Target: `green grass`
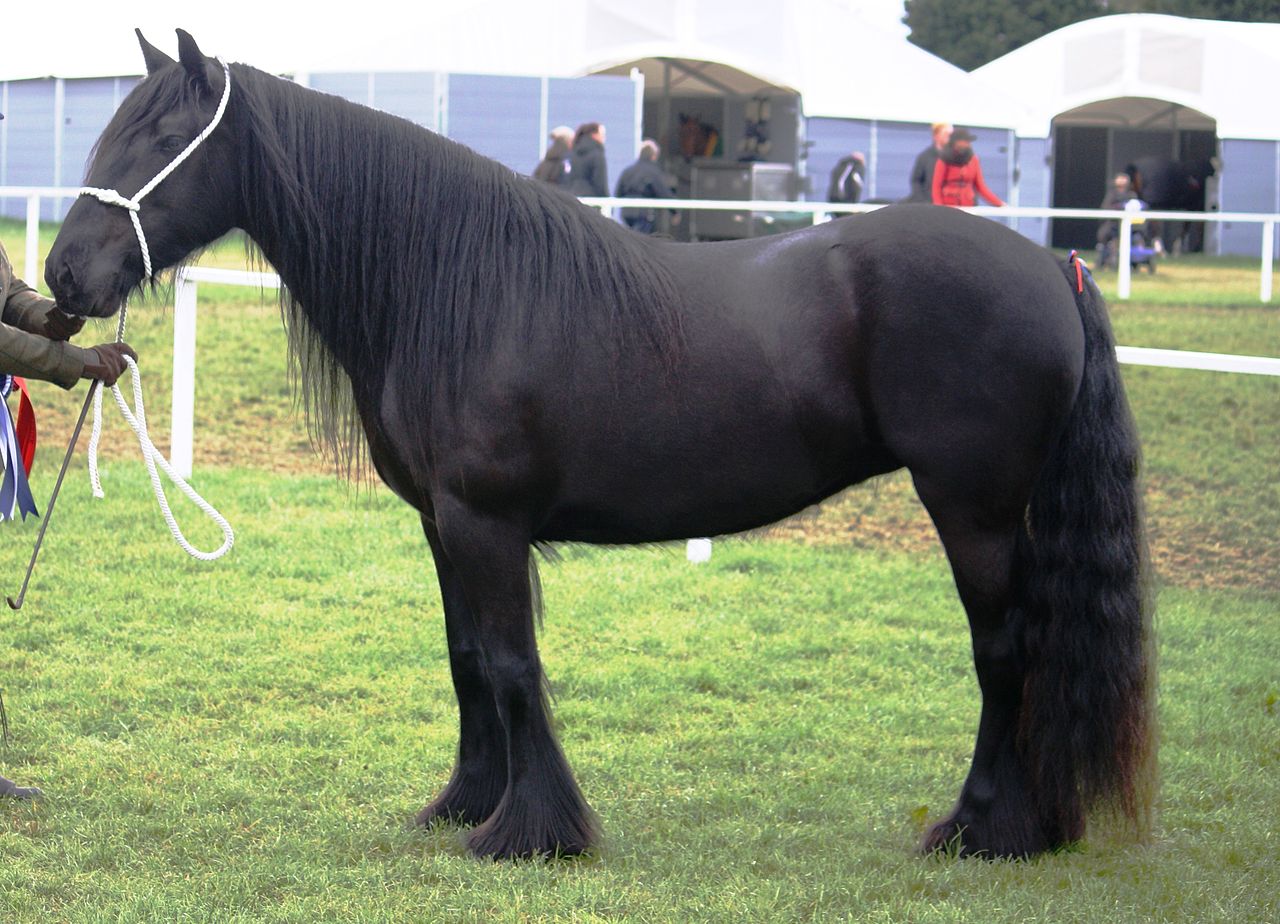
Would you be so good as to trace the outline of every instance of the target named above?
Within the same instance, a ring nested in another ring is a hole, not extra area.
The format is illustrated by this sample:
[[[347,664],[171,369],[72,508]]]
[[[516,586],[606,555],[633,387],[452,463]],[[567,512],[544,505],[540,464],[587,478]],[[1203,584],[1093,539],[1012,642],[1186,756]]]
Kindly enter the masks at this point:
[[[90,499],[81,454],[69,476],[24,610],[8,615],[0,671],[12,731],[0,772],[48,792],[40,804],[0,802],[0,921],[1068,921],[1273,921],[1279,919],[1280,685],[1273,653],[1280,648],[1280,493],[1275,475],[1280,432],[1280,381],[1252,377],[1125,367],[1125,376],[1145,438],[1152,529],[1160,572],[1162,783],[1156,840],[1142,847],[1095,832],[1080,848],[1024,864],[922,859],[912,852],[924,822],[947,811],[966,772],[979,703],[964,618],[936,543],[903,478],[889,478],[763,536],[719,543],[709,566],[690,567],[678,548],[570,549],[542,570],[548,616],[541,637],[564,747],[607,833],[603,849],[580,862],[493,864],[466,857],[458,830],[414,831],[407,822],[447,779],[456,742],[456,720],[435,580],[414,513],[382,490],[352,490],[323,473],[292,410],[278,312],[252,292],[201,287],[195,484],[238,528],[234,553],[214,566],[190,562],[170,541],[125,428],[109,406],[104,501]],[[1190,283],[1177,303],[1114,306],[1122,343],[1280,354],[1277,308],[1214,305]],[[168,419],[170,311],[139,304],[129,328],[143,361],[149,416],[162,447]],[[36,386],[45,442],[34,478],[43,506],[81,393]],[[37,527],[27,522],[0,531],[0,573],[15,592]],[[181,501],[177,512],[198,545],[216,546],[219,534]],[[1241,268],[1226,264],[1209,288],[1228,289]],[[240,250],[226,246],[213,259],[235,262]]]

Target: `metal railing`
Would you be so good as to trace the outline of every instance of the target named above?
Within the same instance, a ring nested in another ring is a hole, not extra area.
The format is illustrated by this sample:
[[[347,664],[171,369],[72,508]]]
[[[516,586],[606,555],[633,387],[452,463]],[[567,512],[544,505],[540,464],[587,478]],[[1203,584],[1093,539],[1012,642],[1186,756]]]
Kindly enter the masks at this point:
[[[1196,221],[1208,224],[1238,223],[1259,224],[1262,228],[1259,298],[1262,303],[1270,302],[1273,294],[1273,268],[1276,226],[1280,219],[1280,213],[1139,211],[1009,206],[996,207],[976,206],[962,209],[973,214],[1000,219],[1039,218],[1085,219],[1096,221],[1115,220],[1119,223],[1117,298],[1127,300],[1131,294],[1131,242],[1133,226],[1146,221]],[[695,200],[679,199],[620,199],[612,197],[585,197],[581,200],[609,214],[620,207],[693,210],[720,210],[811,214],[814,225],[823,223],[835,215],[867,213],[887,206],[883,204],[847,204],[795,201]]]
[[[1117,298],[1125,301],[1131,297],[1131,242],[1133,225],[1145,221],[1196,221],[1208,224],[1236,223],[1259,224],[1262,230],[1259,300],[1267,304],[1273,297],[1273,271],[1278,213],[1142,211],[1003,206],[998,208],[981,206],[964,209],[974,214],[1001,219],[1042,218],[1084,219],[1096,221],[1115,220],[1119,223]],[[743,211],[762,213],[810,214],[815,225],[824,222],[836,215],[870,212],[885,206],[879,204],[845,204],[799,201],[702,200],[684,199],[620,199],[612,197],[585,197],[582,201],[609,214],[619,207],[648,207],[665,209]],[[0,198],[22,198],[26,200],[26,241],[23,270],[23,279],[37,278],[39,217],[42,198],[75,199],[79,189],[59,187],[0,187]]]

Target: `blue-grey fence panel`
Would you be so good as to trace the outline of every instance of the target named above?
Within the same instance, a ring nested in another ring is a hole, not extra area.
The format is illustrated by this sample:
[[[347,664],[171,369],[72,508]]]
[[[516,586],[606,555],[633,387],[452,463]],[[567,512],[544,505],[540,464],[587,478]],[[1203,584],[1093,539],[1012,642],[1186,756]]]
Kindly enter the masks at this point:
[[[1020,138],[1017,142],[1017,168],[1020,172],[1018,205],[1028,207],[1049,207],[1052,191],[1052,176],[1047,160],[1049,141],[1044,138]],[[1042,218],[1018,218],[1015,223],[1016,229],[1025,236],[1039,244],[1047,245],[1049,241],[1049,220]]]
[[[1225,211],[1254,212],[1280,212],[1280,166],[1277,149],[1280,141],[1221,139],[1222,166],[1219,178],[1220,210]],[[1225,254],[1259,255],[1261,246],[1261,225],[1253,223],[1225,223],[1219,226],[1221,252]]]
[[[540,78],[490,75],[450,74],[448,78],[447,136],[521,173],[529,173],[541,157],[539,144],[542,82]]]
[[[8,109],[5,113],[6,171],[0,183],[11,186],[50,186],[55,184],[55,112],[56,82],[51,79],[13,81],[8,84]],[[0,199],[0,207],[7,218],[25,216],[26,204],[23,200]],[[43,202],[41,218],[49,221],[53,216],[53,203]]]
[[[307,78],[307,85],[313,89],[349,100],[364,105],[371,105],[370,92],[370,74],[366,72],[332,72],[310,74]]]
[[[548,79],[547,130],[561,124],[575,128],[584,122],[600,122],[606,126],[606,161],[608,169],[609,193],[613,192],[617,177],[636,157],[641,139],[636,134],[636,86],[629,77],[597,76],[584,78],[552,78]],[[521,168],[522,172],[531,172],[545,150],[547,140],[544,134],[538,141],[536,157]]]
[[[929,125],[879,121],[875,125],[876,147],[876,160],[875,193],[877,198],[893,200],[904,198],[910,193],[910,173],[917,154],[932,143]]]
[[[438,128],[436,103],[437,85],[437,74],[430,72],[414,72],[410,73],[378,73],[373,76],[373,106],[380,110],[409,120],[434,131]]]
[[[64,81],[64,93],[62,151],[59,174],[55,185],[69,187],[79,186],[85,178],[88,161],[93,147],[118,105],[116,82],[114,78],[81,79]],[[55,204],[58,221],[64,216],[72,200],[63,200]],[[121,88],[125,94],[128,88]]]

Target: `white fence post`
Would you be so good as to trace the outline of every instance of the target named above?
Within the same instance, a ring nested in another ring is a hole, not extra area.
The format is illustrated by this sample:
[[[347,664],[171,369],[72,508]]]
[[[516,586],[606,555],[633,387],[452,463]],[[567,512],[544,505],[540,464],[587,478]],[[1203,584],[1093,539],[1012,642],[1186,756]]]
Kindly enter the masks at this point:
[[[25,253],[24,258],[23,278],[29,285],[36,286],[39,278],[36,273],[39,256],[39,229],[40,197],[37,193],[27,197]]]
[[[1117,297],[1121,300],[1129,300],[1131,288],[1131,250],[1132,218],[1126,214],[1120,221],[1119,250],[1117,260]]]
[[[170,463],[184,479],[192,476],[194,416],[197,282],[188,279],[185,270],[178,273],[175,285],[174,343]]]
[[[1275,231],[1276,223],[1274,219],[1269,219],[1263,223],[1262,234],[1262,256],[1260,294],[1260,302],[1267,303],[1272,299],[1273,265],[1273,258],[1275,243]]]

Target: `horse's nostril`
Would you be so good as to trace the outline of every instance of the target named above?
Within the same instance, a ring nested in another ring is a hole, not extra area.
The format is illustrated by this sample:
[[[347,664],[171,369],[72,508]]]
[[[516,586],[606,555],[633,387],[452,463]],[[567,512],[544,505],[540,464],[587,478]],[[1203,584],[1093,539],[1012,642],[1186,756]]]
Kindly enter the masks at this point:
[[[58,297],[65,297],[75,290],[77,280],[70,254],[64,254],[61,259],[51,259],[46,265],[45,280],[52,292]]]

